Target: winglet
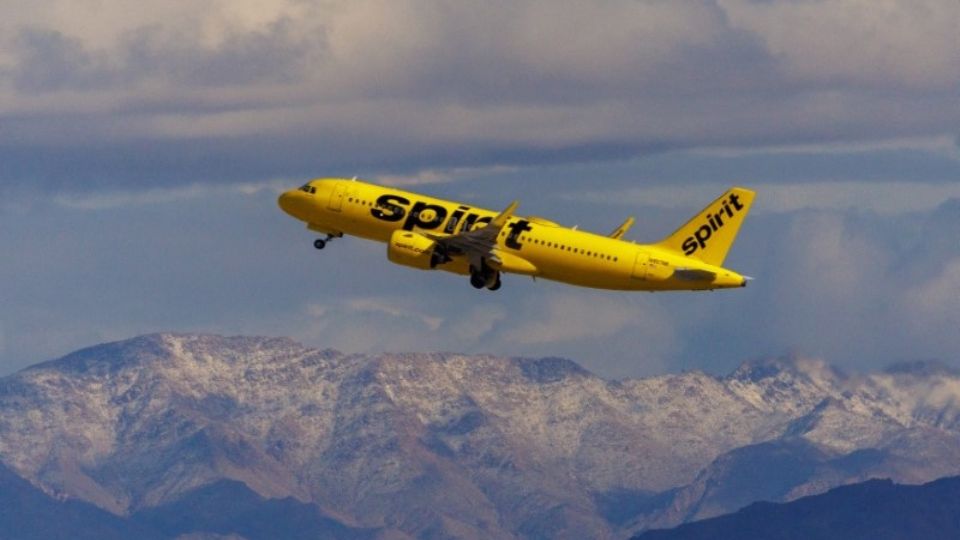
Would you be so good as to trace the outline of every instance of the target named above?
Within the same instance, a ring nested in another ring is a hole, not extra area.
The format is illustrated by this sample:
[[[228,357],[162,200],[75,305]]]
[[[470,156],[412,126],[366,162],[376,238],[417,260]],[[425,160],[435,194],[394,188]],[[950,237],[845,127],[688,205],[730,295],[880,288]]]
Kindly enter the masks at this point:
[[[623,237],[626,232],[631,228],[635,221],[635,217],[630,216],[616,229],[609,235],[610,238],[618,240]]]
[[[502,228],[512,216],[519,205],[519,201],[515,200],[505,209],[491,221],[490,226],[496,229]]]

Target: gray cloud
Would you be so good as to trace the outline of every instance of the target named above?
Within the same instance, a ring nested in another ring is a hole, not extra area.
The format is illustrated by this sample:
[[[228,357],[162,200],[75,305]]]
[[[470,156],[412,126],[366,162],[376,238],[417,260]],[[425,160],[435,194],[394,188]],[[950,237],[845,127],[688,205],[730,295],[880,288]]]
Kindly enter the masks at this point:
[[[18,64],[10,75],[15,89],[22,93],[57,91],[65,89],[82,90],[111,86],[112,80],[110,70],[85,51],[82,43],[79,39],[70,38],[55,30],[32,28],[25,28],[20,31],[16,39],[16,47],[18,51]]]
[[[937,358],[956,363],[957,344],[949,332],[940,333],[946,326],[960,321],[943,310],[944,293],[956,287],[953,265],[960,252],[960,245],[943,240],[943,235],[956,234],[960,225],[959,200],[953,199],[933,211],[885,217],[856,210],[830,211],[800,211],[767,236],[769,258],[765,260],[760,274],[770,277],[757,284],[767,301],[758,306],[763,314],[765,340],[784,346],[794,346],[860,368],[875,366],[882,358],[888,363],[897,359]]]
[[[182,88],[239,86],[255,84],[290,84],[302,80],[308,54],[322,52],[322,34],[312,39],[293,37],[291,33],[291,21],[278,20],[261,31],[228,34],[216,47],[203,46],[189,31],[172,32],[157,25],[135,28],[124,35],[115,51],[89,51],[81,39],[68,36],[56,29],[39,27],[20,28],[14,43],[16,66],[9,74],[14,89],[25,95],[64,91],[90,92],[117,89],[137,90],[156,79]],[[227,104],[221,102],[210,104],[214,110]]]
[[[177,165],[192,164],[205,178],[250,180],[236,170],[278,169],[281,175],[306,176],[341,167],[389,173],[429,168],[613,160],[705,146],[743,147],[891,140],[907,137],[955,136],[959,113],[954,106],[960,71],[955,59],[957,4],[949,0],[888,3],[879,8],[853,2],[747,2],[743,1],[558,3],[533,0],[502,6],[411,1],[291,2],[276,0],[251,10],[243,3],[146,3],[141,13],[114,6],[95,16],[80,4],[57,5],[71,17],[54,17],[55,10],[23,10],[0,25],[17,38],[0,46],[1,149],[14,168],[3,174],[7,183],[46,183],[67,171],[122,183],[139,181],[125,170],[151,163],[150,182],[193,183]],[[234,166],[255,156],[265,165]]]
[[[205,47],[181,32],[172,34],[161,27],[154,26],[137,29],[126,36],[122,46],[125,56],[121,71],[129,78],[140,80],[152,78],[166,78],[177,85],[221,87],[256,84],[291,84],[303,80],[308,55],[323,53],[323,33],[311,38],[295,36],[291,20],[281,19],[272,23],[262,30],[247,32],[231,32],[215,47]]]

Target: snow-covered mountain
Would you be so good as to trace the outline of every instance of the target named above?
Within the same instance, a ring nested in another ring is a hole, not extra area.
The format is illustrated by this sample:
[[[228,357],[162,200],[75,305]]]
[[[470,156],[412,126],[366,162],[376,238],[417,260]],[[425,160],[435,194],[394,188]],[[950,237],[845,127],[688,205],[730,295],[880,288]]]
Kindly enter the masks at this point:
[[[519,359],[451,354],[347,355],[331,350],[312,350],[287,339],[162,334],[93,347],[0,379],[0,462],[54,498],[82,500],[121,516],[139,517],[225,485],[252,490],[254,499],[283,499],[317,508],[323,519],[342,524],[345,530],[398,537],[620,537],[652,526],[663,527],[732,511],[757,499],[788,500],[875,476],[916,483],[960,472],[960,374],[932,364],[903,365],[879,374],[846,375],[815,359],[789,358],[748,362],[724,379],[696,372],[614,382],[600,379],[567,359]]]

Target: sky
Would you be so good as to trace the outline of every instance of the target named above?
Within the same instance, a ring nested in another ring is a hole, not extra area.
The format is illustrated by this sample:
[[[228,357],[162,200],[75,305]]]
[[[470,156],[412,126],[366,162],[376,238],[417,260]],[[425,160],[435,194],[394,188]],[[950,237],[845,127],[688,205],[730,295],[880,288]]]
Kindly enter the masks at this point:
[[[897,361],[936,359],[960,368],[960,3],[953,0],[516,1],[511,3],[386,0],[146,0],[136,3],[101,0],[0,1],[0,375],[100,342],[163,331],[290,336],[308,345],[352,352],[433,351],[569,357],[604,377],[620,378],[696,369],[723,375],[747,359],[786,354],[815,355],[851,371],[877,370]],[[756,279],[746,289],[708,293],[632,293],[597,291],[508,275],[500,292],[476,291],[461,276],[416,271],[388,264],[384,245],[346,238],[316,252],[310,232],[276,208],[276,195],[313,177],[355,176],[497,210],[517,198],[524,212],[607,234],[629,215],[638,217],[629,240],[657,242],[734,183],[755,189],[759,196],[725,264]]]

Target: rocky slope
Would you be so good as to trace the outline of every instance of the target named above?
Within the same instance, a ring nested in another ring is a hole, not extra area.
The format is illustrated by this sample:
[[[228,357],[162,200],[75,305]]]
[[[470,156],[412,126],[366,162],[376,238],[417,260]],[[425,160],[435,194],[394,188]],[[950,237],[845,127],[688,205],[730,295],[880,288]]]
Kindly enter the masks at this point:
[[[758,499],[787,500],[879,475],[916,483],[960,471],[960,375],[947,369],[921,363],[871,375],[847,376],[816,360],[794,358],[749,362],[724,379],[697,372],[617,382],[602,380],[566,359],[518,359],[450,354],[347,355],[331,350],[312,350],[285,339],[164,334],[90,348],[0,379],[0,461],[54,498],[86,501],[120,516],[138,516],[179,503],[208,487],[235,480],[260,497],[313,505],[322,519],[343,527],[340,535],[415,537],[618,537],[653,526],[665,527],[730,511]]]

